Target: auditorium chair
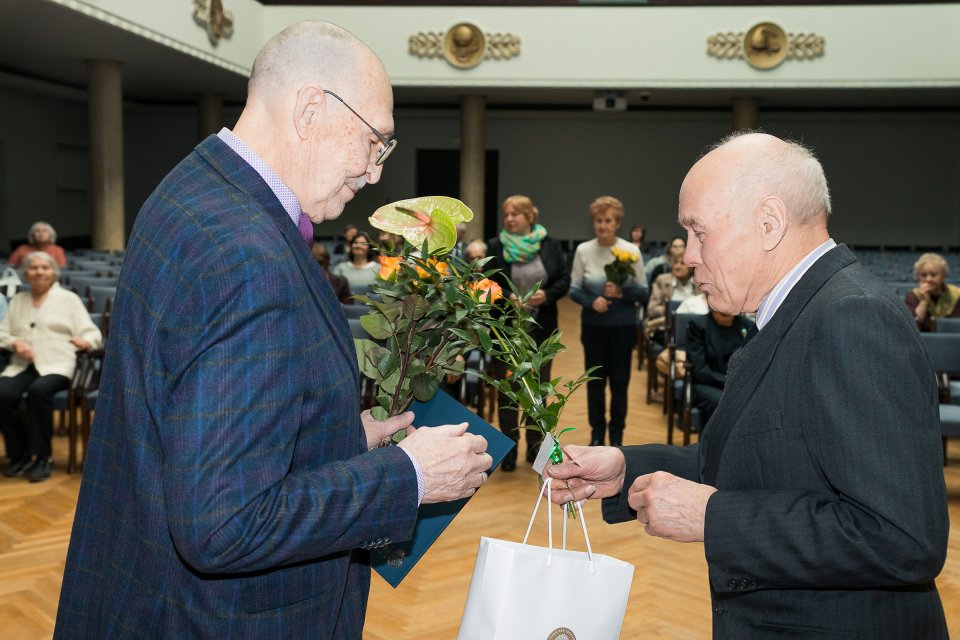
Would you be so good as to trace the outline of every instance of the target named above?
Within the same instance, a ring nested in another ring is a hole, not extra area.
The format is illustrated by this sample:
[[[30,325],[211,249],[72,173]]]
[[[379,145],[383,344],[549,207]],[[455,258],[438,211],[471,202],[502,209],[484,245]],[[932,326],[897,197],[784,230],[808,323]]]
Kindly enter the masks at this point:
[[[920,334],[937,375],[937,380],[940,393],[940,421],[944,455],[944,466],[947,466],[947,439],[953,437],[960,437],[960,404],[952,404],[951,402],[959,402],[960,398],[952,398],[950,392],[949,375],[955,375],[960,374],[960,334],[930,333]]]

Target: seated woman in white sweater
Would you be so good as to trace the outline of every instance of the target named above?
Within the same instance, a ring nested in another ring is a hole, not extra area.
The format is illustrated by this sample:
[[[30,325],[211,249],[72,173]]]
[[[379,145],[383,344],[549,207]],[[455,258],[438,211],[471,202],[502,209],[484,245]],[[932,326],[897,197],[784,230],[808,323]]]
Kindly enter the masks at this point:
[[[369,242],[365,234],[358,234],[351,241],[349,247],[349,259],[336,265],[332,270],[334,274],[346,278],[349,284],[349,288],[352,294],[366,294],[375,281],[380,269],[379,261],[371,259]]]
[[[11,363],[0,373],[0,428],[3,434],[10,463],[3,474],[9,478],[29,472],[31,482],[46,480],[50,475],[52,467],[52,395],[67,388],[75,370],[77,350],[101,348],[102,336],[79,297],[58,284],[60,272],[56,261],[44,252],[33,252],[24,259],[25,277],[31,288],[16,295],[12,300],[7,314],[0,323],[0,348],[12,351]],[[20,417],[20,400],[27,393],[28,422],[24,431]]]

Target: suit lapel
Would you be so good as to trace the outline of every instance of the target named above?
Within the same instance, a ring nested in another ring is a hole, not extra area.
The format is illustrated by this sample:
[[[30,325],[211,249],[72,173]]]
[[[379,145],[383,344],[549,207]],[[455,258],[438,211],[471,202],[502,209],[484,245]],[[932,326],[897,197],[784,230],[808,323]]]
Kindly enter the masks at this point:
[[[700,441],[700,468],[702,481],[708,485],[715,482],[722,453],[734,425],[762,381],[783,339],[802,311],[823,285],[841,269],[855,261],[855,257],[845,245],[839,245],[825,254],[811,266],[790,292],[767,326],[731,357],[728,368],[724,391],[719,405]]]
[[[356,353],[345,316],[333,290],[296,226],[273,192],[258,173],[215,135],[211,135],[195,149],[227,180],[255,200],[270,217],[288,245],[295,259],[312,298],[330,329],[330,333],[350,364],[356,382],[359,388],[359,375]]]

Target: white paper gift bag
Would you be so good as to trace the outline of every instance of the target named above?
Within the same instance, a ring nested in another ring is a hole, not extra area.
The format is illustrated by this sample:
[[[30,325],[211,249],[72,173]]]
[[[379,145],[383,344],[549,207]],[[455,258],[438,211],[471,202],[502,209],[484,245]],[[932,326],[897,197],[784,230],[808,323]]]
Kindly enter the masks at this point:
[[[587,544],[587,553],[552,548],[552,515],[548,522],[550,546],[546,548],[526,544],[537,510],[545,491],[549,497],[551,479],[546,479],[522,544],[482,536],[457,640],[612,640],[619,637],[628,600],[634,569],[633,565],[607,556],[592,553],[582,510],[578,504],[579,516]],[[564,518],[564,548],[566,540],[566,518]],[[548,512],[552,511],[548,496]]]

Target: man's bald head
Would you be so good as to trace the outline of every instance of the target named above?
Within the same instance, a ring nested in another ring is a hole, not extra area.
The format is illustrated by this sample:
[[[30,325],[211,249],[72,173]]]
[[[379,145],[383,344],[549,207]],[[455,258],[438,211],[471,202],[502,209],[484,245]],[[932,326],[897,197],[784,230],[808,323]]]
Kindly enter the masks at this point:
[[[250,100],[261,100],[306,83],[315,84],[338,91],[345,91],[360,70],[369,73],[372,69],[378,71],[384,82],[388,83],[387,76],[382,64],[374,53],[362,42],[349,32],[338,26],[320,21],[304,21],[292,25],[274,36],[262,47],[255,59],[248,85],[248,92]]]
[[[826,224],[830,209],[830,196],[822,167],[812,153],[801,145],[758,132],[731,136],[723,140],[696,163],[684,179],[679,198],[679,222],[689,232],[684,260],[695,269],[695,278],[707,296],[711,308],[731,314],[756,310],[760,302],[794,265],[829,238]]]
[[[701,160],[720,168],[730,189],[741,204],[749,206],[767,196],[777,196],[784,201],[790,222],[798,225],[819,224],[825,226],[831,211],[831,202],[829,189],[822,165],[810,149],[795,141],[783,140],[769,134],[753,132],[737,132],[719,141]]]

